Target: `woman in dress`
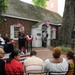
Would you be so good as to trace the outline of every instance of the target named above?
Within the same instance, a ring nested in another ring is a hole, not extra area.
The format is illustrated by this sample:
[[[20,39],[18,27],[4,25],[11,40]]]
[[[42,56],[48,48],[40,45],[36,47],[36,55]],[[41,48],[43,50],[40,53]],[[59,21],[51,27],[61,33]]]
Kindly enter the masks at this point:
[[[13,50],[6,62],[5,67],[6,75],[22,75],[23,74],[23,70],[22,63],[18,60],[20,60],[20,51],[16,50]]]
[[[68,51],[67,55],[68,61],[69,66],[68,73],[67,75],[75,75],[75,59],[74,52],[72,51]]]

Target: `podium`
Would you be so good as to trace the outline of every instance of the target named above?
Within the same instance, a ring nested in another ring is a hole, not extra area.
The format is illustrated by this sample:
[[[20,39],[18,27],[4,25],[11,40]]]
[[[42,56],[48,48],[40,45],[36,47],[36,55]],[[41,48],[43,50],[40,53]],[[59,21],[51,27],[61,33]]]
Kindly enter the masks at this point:
[[[27,50],[27,52],[33,51],[32,50],[32,46],[33,36],[31,35],[26,35],[25,38],[25,46]]]

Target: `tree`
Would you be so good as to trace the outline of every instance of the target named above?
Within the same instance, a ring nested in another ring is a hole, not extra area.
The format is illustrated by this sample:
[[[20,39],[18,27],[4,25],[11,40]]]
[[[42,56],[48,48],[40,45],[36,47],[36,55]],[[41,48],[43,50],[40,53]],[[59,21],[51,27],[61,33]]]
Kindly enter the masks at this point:
[[[7,6],[6,1],[7,0],[0,0],[0,23],[2,19],[1,13],[2,15],[3,11],[4,13]]]
[[[43,8],[46,8],[46,1],[48,0],[33,0],[31,1],[35,4],[33,5],[39,6]]]
[[[66,0],[65,4],[65,8],[63,17],[62,24],[59,34],[59,45],[62,45],[71,46],[72,39],[71,35],[72,36],[73,27],[75,19],[75,0]]]

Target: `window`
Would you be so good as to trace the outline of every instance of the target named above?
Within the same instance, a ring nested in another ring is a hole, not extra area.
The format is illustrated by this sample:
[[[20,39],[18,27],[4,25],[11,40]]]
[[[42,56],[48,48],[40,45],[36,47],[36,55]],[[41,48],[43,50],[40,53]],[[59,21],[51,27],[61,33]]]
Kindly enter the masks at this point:
[[[56,30],[57,29],[53,28],[51,30],[51,39],[56,39]]]
[[[18,34],[19,30],[20,27],[14,27],[14,38],[18,38]]]
[[[21,27],[16,27],[15,25],[11,25],[10,28],[10,37],[11,39],[18,40],[18,36],[19,28]]]

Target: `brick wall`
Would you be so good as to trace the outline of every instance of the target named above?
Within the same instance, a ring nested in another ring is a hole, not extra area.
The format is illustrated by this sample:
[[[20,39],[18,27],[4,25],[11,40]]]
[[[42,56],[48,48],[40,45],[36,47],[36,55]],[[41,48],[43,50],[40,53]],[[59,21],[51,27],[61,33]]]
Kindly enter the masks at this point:
[[[5,17],[6,21],[3,21],[0,25],[0,33],[3,35],[7,33],[9,36],[10,38],[10,26],[15,24],[20,23],[24,26],[25,30],[25,34],[28,35],[26,34],[31,34],[31,29],[32,25],[33,25],[37,22],[32,21],[19,19],[7,17]]]

